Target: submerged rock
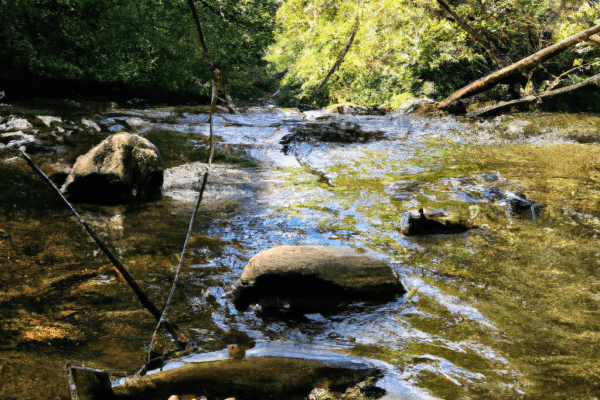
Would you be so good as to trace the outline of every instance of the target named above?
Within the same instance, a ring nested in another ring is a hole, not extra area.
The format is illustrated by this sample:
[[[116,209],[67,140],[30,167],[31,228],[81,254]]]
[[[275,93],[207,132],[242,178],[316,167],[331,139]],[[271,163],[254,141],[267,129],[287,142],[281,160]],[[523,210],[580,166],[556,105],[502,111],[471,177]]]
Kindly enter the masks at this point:
[[[400,227],[401,233],[408,236],[413,235],[446,234],[462,233],[472,228],[467,223],[460,221],[454,221],[450,220],[446,217],[446,213],[442,210],[431,210],[428,217],[441,217],[441,221],[428,218],[422,208],[417,211],[415,210],[405,212],[402,216]]]
[[[125,383],[121,386],[113,387],[116,399],[164,400],[173,395],[193,394],[200,398],[205,395],[208,399],[233,397],[237,399],[283,399],[298,396],[306,397],[314,387],[327,382],[330,387],[344,389],[371,377],[380,377],[381,370],[363,361],[342,356],[338,357],[325,353],[319,358],[302,358],[283,356],[254,356],[240,360],[231,359],[195,362],[193,355],[173,363],[173,369],[168,363],[160,373],[154,373]],[[198,357],[211,355],[202,354]]]
[[[460,179],[456,178],[451,178],[440,181],[439,187],[450,192],[453,198],[460,201],[474,203],[485,203],[494,204],[505,208],[506,214],[510,216],[519,216],[530,217],[535,220],[537,210],[542,209],[543,205],[537,204],[526,196],[521,189],[517,188],[512,185],[498,173],[483,173]]]
[[[66,180],[63,190],[71,196],[73,200],[96,203],[121,202],[154,198],[159,196],[163,182],[162,160],[156,147],[146,139],[127,133],[119,133],[109,137],[84,155],[78,158]]]
[[[359,255],[350,249],[316,246],[277,246],[256,255],[250,260],[233,292],[235,306],[241,310],[247,309],[250,305],[258,303],[265,309],[288,309],[303,312],[324,310],[335,307],[346,301],[368,300],[386,302],[406,292],[398,278],[386,262],[366,256]]]
[[[384,189],[384,192],[391,195],[394,200],[406,200],[414,197],[421,192],[420,188],[421,186],[419,182],[411,181],[395,181],[397,182],[392,182],[386,185]]]
[[[326,123],[315,122],[317,123],[306,123],[291,129],[289,134],[282,137],[280,143],[284,148],[284,153],[288,153],[291,142],[321,142],[344,143],[365,143],[371,140],[380,140],[385,137],[385,133],[381,131],[363,131],[359,124],[347,123],[344,125],[334,122]]]

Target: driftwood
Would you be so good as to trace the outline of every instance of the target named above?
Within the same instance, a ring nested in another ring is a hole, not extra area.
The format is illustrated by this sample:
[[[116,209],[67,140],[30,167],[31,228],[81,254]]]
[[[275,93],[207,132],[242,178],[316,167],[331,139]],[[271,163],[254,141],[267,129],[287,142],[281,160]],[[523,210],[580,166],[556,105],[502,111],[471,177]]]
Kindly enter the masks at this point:
[[[470,113],[468,116],[473,118],[493,115],[505,110],[538,102],[541,102],[542,99],[554,96],[571,91],[575,90],[600,80],[600,74],[597,74],[579,83],[558,89],[546,91],[539,95],[535,96],[529,96],[525,98],[515,100],[501,103],[497,105],[483,108]]]
[[[600,24],[599,24],[540,51],[530,56],[478,80],[458,90],[437,105],[440,110],[451,110],[455,102],[469,96],[491,88],[501,81],[516,73],[530,71],[549,59],[558,55],[579,42],[586,41],[593,35],[600,33]]]
[[[325,77],[321,81],[313,91],[308,98],[309,100],[324,86],[335,71],[338,68],[352,44],[359,27],[360,23],[360,0],[358,0],[356,20],[355,24],[352,29],[350,37],[347,44],[342,50],[339,55],[336,61]]]
[[[474,40],[484,48],[497,65],[502,67],[507,64],[500,56],[498,56],[494,50],[494,46],[486,40],[474,30],[463,20],[442,0],[437,0],[438,4],[444,8],[454,19],[468,34],[472,36]]]
[[[20,154],[31,168],[50,186],[51,186],[83,226],[88,234],[108,257],[124,279],[134,292],[144,307],[154,316],[157,321],[163,320],[163,325],[168,332],[173,336],[173,340],[181,347],[187,342],[187,338],[180,332],[176,325],[163,318],[162,314],[159,310],[150,300],[138,285],[132,276],[128,272],[119,260],[114,255],[92,229],[81,217],[71,204],[62,194],[58,188],[54,183],[35,163],[23,150],[19,149]]]

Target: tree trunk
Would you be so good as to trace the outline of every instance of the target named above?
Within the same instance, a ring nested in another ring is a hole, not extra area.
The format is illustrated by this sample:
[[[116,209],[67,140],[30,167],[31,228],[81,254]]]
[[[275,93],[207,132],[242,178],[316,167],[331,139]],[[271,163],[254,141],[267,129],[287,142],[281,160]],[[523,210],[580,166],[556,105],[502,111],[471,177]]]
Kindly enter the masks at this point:
[[[309,101],[327,82],[336,69],[340,65],[353,42],[359,27],[360,17],[359,19],[360,7],[360,0],[358,0],[356,21],[354,26],[351,32],[351,35],[348,42],[339,55],[335,63],[329,71],[328,73],[321,81],[308,98]]]
[[[508,63],[503,61],[495,52],[492,45],[475,31],[467,24],[442,0],[437,0],[438,4],[440,4],[455,20],[465,31],[471,35],[473,39],[485,49],[498,66],[502,67]]]
[[[579,83],[558,89],[547,91],[537,96],[529,96],[525,98],[502,103],[494,106],[482,108],[471,113],[468,116],[472,118],[488,116],[496,114],[504,110],[537,102],[544,98],[550,97],[575,90],[600,80],[600,74],[597,74]]]
[[[595,26],[568,38],[554,45],[548,47],[528,57],[476,81],[471,83],[455,92],[438,104],[438,108],[442,110],[450,110],[454,102],[468,96],[491,88],[496,85],[499,81],[519,72],[525,72],[533,69],[549,59],[556,56],[579,42],[588,40],[593,35],[600,33],[600,24]]]

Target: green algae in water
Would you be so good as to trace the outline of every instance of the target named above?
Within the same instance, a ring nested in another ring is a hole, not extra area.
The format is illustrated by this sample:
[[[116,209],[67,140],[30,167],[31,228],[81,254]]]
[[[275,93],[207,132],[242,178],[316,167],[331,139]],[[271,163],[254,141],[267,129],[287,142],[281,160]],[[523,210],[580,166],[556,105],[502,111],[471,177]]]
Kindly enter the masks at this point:
[[[196,162],[206,162],[209,151],[209,141],[208,137],[195,134],[161,130],[154,130],[143,135],[147,139],[155,145],[159,151],[163,160],[164,168],[169,168],[187,163]],[[244,152],[230,145],[218,144],[223,138],[215,137],[216,145],[215,154],[213,160],[214,163],[220,163],[235,164],[246,167],[254,167],[258,164],[246,158]]]

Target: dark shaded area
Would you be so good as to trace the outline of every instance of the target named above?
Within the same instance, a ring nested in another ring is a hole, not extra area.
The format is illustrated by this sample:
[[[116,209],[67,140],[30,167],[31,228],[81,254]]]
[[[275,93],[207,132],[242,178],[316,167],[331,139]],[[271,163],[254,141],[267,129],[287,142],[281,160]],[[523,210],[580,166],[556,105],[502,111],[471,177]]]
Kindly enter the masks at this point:
[[[161,196],[161,189],[164,177],[163,171],[153,173],[147,185],[143,185],[146,189],[142,191],[138,188],[142,185],[134,179],[131,185],[125,184],[115,176],[104,174],[92,173],[78,179],[69,185],[69,201],[74,202],[101,204],[116,204],[127,203],[137,201],[158,200]]]
[[[329,123],[309,123],[290,129],[291,133],[285,136],[280,140],[284,153],[288,154],[291,144],[297,142],[309,142],[313,143],[320,142],[343,143],[366,143],[372,140],[381,140],[385,138],[385,133],[381,131],[363,131],[358,124],[347,123],[343,125],[334,121]]]
[[[393,284],[377,284],[377,286],[364,286],[356,290],[352,290],[322,279],[314,275],[307,275],[299,273],[277,274],[279,275],[270,274],[259,276],[251,287],[240,285],[233,292],[233,302],[236,308],[243,311],[253,304],[260,304],[265,313],[282,311],[297,313],[318,312],[331,311],[342,306],[345,302],[358,301],[371,301],[379,303],[384,303],[392,300],[406,292],[401,283]]]
[[[411,211],[406,212],[402,215],[401,224],[401,232],[406,236],[416,235],[445,234],[450,234],[463,233],[472,228],[463,222],[440,222],[432,219],[428,219],[424,214],[423,209],[419,209],[418,214]]]
[[[107,400],[116,398],[113,392],[110,381],[108,372],[95,369],[83,367],[74,367],[70,366],[67,370],[69,374],[69,380],[76,384],[75,392],[79,400]]]
[[[6,96],[3,102],[22,101],[37,97],[44,98],[80,97],[98,99],[120,103],[133,98],[142,98],[155,102],[178,104],[183,102],[194,101],[209,103],[210,97],[206,95],[193,94],[186,92],[171,90],[167,87],[155,86],[136,86],[120,82],[105,82],[89,79],[78,79],[50,78],[23,72],[0,75],[0,90],[4,91]]]

